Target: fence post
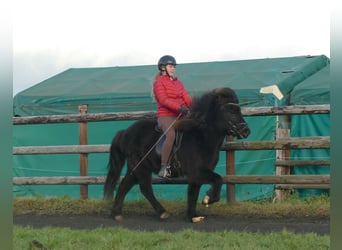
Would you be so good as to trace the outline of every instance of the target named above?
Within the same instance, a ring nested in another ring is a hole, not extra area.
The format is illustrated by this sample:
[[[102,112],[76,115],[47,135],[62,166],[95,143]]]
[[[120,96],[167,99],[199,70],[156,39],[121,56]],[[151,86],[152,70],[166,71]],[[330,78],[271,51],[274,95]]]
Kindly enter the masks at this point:
[[[290,136],[290,117],[288,116],[282,116],[279,122],[279,126],[277,126],[276,131],[276,140],[284,138],[289,138]],[[276,150],[276,160],[289,160],[290,158],[290,150]],[[278,176],[285,175],[289,175],[291,174],[290,170],[291,170],[289,166],[276,165],[276,175]],[[276,189],[275,191],[276,199],[280,201],[282,201],[286,199],[286,198],[289,194],[289,190],[280,190]]]
[[[227,175],[235,175],[235,150],[227,150],[226,153],[226,171]],[[236,201],[235,192],[235,184],[229,183],[227,184],[226,185],[226,196],[227,202],[234,202]],[[228,141],[234,141],[234,137],[231,136],[227,136],[226,139]]]
[[[79,125],[79,144],[82,145],[87,145],[88,143],[87,122],[80,122]],[[86,153],[81,153],[80,156],[80,176],[88,176],[88,154]],[[84,199],[88,198],[88,185],[86,184],[81,184],[80,187],[80,199]],[[79,105],[79,113],[83,115],[87,113],[88,106],[86,105]]]

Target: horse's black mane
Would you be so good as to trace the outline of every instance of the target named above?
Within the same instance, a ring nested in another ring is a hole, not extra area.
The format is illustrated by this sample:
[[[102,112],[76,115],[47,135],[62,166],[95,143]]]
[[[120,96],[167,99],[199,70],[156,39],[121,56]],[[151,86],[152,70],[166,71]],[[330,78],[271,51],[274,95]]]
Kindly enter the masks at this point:
[[[212,107],[214,103],[215,99],[215,94],[214,96],[212,92],[207,92],[201,96],[197,96],[193,98],[193,108],[192,106],[190,117],[195,119],[202,120],[206,118],[210,112],[213,112]]]
[[[193,102],[191,112],[189,116],[183,119],[178,121],[175,126],[179,130],[184,130],[182,131],[193,129],[202,129],[207,128],[207,125],[213,121],[218,119],[219,113],[217,112],[221,112],[222,105],[226,104],[228,100],[233,103],[238,103],[237,98],[234,93],[230,88],[220,88],[210,91],[206,92],[202,95],[193,97]]]

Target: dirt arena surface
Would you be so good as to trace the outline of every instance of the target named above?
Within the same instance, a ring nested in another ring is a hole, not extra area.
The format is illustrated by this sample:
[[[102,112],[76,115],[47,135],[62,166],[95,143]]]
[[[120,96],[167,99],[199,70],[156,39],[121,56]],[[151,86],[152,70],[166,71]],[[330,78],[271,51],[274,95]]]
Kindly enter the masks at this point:
[[[173,215],[164,220],[159,219],[156,215],[151,213],[142,215],[130,214],[124,215],[124,220],[120,222],[115,221],[107,215],[100,214],[86,215],[38,215],[34,214],[14,215],[13,220],[13,225],[31,226],[34,228],[40,228],[48,226],[57,227],[65,227],[75,229],[89,229],[115,227],[120,227],[132,230],[151,231],[151,232],[160,230],[172,232],[189,229],[206,232],[211,232],[229,230],[248,232],[260,232],[264,233],[279,232],[285,229],[292,232],[299,233],[314,233],[318,235],[330,235],[330,219],[327,217],[320,218],[314,217],[276,217],[272,218],[249,216],[210,215],[206,216],[204,221],[199,223],[191,223],[186,220],[184,216],[177,215]]]

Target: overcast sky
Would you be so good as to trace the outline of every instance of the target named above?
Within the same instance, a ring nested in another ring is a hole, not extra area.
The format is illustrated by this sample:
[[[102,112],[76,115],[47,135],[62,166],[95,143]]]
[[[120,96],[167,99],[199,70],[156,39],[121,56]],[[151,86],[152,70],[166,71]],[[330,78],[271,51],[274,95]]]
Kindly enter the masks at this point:
[[[200,0],[175,0],[171,1],[151,0],[98,0],[92,1],[82,0],[14,0],[12,13],[13,33],[13,95],[23,90],[70,68],[85,67],[101,67],[147,65],[156,64],[161,55],[170,54],[180,63],[240,60],[262,58],[288,57],[306,55],[325,55],[330,57],[330,10],[329,1],[309,0],[289,0],[285,1],[263,0],[241,0],[237,1],[219,0],[204,1]]]

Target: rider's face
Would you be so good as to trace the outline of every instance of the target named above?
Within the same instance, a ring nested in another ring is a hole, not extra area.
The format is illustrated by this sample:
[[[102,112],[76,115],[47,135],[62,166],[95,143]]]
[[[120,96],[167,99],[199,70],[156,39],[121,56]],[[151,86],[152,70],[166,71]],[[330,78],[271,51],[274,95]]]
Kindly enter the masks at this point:
[[[175,72],[176,66],[171,64],[167,64],[166,66],[166,70],[171,77],[174,76]]]

